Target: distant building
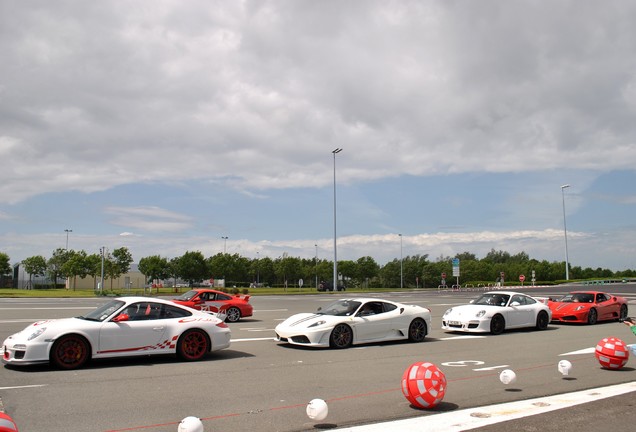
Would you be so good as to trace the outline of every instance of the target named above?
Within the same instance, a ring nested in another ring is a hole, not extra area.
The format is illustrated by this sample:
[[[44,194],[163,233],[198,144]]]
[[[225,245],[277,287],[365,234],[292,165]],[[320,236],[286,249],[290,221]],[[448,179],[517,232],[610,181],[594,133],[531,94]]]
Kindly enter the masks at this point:
[[[137,264],[132,264],[130,271],[112,280],[104,276],[104,289],[107,290],[113,289],[119,291],[127,289],[143,289],[145,284],[145,277],[138,269]],[[14,265],[13,272],[13,288],[26,289],[52,287],[55,282],[47,276],[30,276],[24,269],[20,262]],[[101,281],[101,275],[94,278],[92,275],[84,278],[58,278],[57,284],[66,285],[66,289],[90,289],[97,290]]]

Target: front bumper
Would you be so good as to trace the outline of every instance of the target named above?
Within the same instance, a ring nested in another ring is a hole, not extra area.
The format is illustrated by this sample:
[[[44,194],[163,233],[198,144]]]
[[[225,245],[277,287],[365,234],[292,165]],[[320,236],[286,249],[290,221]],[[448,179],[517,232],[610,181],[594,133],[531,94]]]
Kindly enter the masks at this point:
[[[15,340],[10,337],[3,342],[2,351],[2,363],[9,365],[29,365],[45,363],[49,363],[49,351],[51,343],[47,341],[37,342],[32,341],[25,343],[19,340]]]
[[[460,321],[449,319],[442,319],[442,330],[452,331],[471,332],[477,333],[490,332],[490,321],[478,320]]]
[[[303,346],[322,347],[329,347],[329,337],[332,329],[312,332],[306,332],[302,333],[296,332],[286,331],[279,329],[275,329],[276,338],[275,339],[277,342],[286,343]]]

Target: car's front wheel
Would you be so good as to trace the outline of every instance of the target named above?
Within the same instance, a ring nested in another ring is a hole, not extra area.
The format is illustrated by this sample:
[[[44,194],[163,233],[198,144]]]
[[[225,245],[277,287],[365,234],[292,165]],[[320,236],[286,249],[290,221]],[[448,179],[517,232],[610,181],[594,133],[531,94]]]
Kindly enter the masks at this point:
[[[177,343],[177,354],[179,358],[188,361],[194,361],[199,360],[205,356],[208,351],[210,351],[210,343],[207,335],[203,330],[197,329],[191,329],[182,334]]]
[[[490,327],[490,333],[494,335],[498,335],[504,332],[505,328],[505,320],[503,316],[498,314],[492,317]]]
[[[540,311],[537,317],[536,324],[536,328],[539,330],[543,330],[547,328],[549,323],[549,317],[547,312],[545,311]]]
[[[339,324],[334,327],[331,333],[330,338],[330,347],[338,349],[347,348],[352,345],[353,339],[353,334],[352,330],[348,325],[344,324]]]
[[[619,318],[620,320],[624,320],[627,318],[628,314],[628,307],[626,304],[622,304],[620,308]]]
[[[71,334],[60,337],[56,340],[50,352],[50,360],[57,368],[69,370],[79,368],[82,366],[90,359],[90,346],[86,339],[79,335]]]
[[[593,325],[597,323],[598,319],[598,314],[596,310],[597,309],[592,308],[588,313],[587,319],[587,323],[590,325]]]
[[[226,321],[229,322],[235,322],[239,321],[241,317],[241,313],[239,309],[236,307],[230,307],[226,312]]]
[[[427,326],[425,321],[420,318],[415,318],[411,323],[409,327],[408,336],[409,340],[413,342],[423,342],[427,334]]]

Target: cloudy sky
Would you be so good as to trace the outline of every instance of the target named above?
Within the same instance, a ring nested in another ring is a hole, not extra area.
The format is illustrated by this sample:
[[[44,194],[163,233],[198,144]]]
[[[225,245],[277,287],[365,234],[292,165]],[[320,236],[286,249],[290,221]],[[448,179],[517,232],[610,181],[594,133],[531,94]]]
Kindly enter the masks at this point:
[[[334,165],[336,176],[338,259],[354,259],[369,255],[382,264],[401,255],[428,254],[431,259],[468,251],[482,258],[490,249],[528,253],[532,258],[565,261],[564,206],[570,264],[583,267],[636,268],[636,3],[630,0],[478,1],[321,1],[309,0],[215,1],[149,0],[121,1],[0,1],[0,251],[8,254],[14,263],[33,255],[49,256],[59,246],[96,254],[100,248],[129,247],[135,260],[157,254],[170,258],[197,250],[208,256],[224,251],[250,257],[300,256],[333,259],[334,216]]]

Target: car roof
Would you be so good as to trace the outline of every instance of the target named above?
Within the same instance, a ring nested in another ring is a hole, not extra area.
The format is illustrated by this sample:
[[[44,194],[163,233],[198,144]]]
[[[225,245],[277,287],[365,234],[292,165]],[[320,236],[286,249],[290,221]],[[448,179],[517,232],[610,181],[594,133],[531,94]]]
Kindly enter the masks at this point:
[[[363,303],[373,301],[385,302],[390,303],[396,303],[396,302],[389,300],[377,298],[359,297],[356,297],[352,298],[342,298],[334,301],[355,301]]]
[[[135,296],[128,296],[126,297],[118,297],[114,299],[116,300],[123,301],[127,303],[132,303],[144,301],[149,302],[154,302],[173,305],[174,303],[168,300],[153,297]]]
[[[221,291],[213,289],[207,288],[194,288],[189,291],[206,292],[212,292],[226,294]]]
[[[515,295],[521,295],[528,296],[532,297],[530,295],[518,292],[510,291],[489,291],[484,293],[485,294],[496,294]]]

